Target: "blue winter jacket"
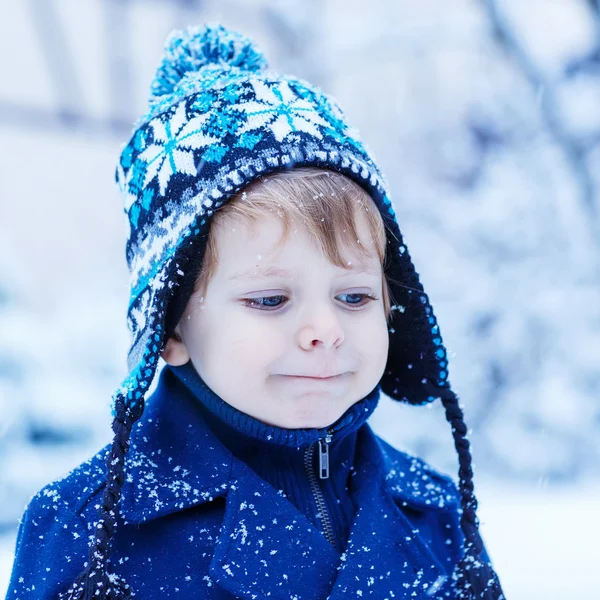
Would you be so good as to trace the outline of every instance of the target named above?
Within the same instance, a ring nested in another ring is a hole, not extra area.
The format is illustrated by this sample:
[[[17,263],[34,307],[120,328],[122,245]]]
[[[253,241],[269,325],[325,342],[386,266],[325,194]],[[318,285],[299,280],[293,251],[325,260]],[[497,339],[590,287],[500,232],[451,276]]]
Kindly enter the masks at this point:
[[[140,419],[132,432],[116,532],[112,540],[110,570],[124,577],[139,598],[213,599],[340,600],[348,598],[421,599],[448,597],[452,571],[460,556],[463,537],[459,524],[460,497],[451,479],[436,472],[423,461],[398,451],[375,435],[366,421],[378,402],[379,388],[352,407],[328,429],[289,430],[268,426],[228,406],[193,376],[188,367],[165,367]],[[15,560],[7,600],[52,599],[67,589],[82,570],[105,483],[105,448],[62,479],[45,487],[29,502],[18,532]]]

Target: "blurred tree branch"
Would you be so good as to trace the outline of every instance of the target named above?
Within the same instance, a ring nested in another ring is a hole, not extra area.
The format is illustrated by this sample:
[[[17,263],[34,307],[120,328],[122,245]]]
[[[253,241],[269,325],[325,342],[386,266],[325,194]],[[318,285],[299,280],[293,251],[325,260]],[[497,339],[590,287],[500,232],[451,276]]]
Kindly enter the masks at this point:
[[[66,130],[76,131],[88,136],[114,138],[122,138],[130,134],[131,128],[131,123],[129,119],[113,117],[97,117],[80,110],[63,109],[53,110],[41,107],[28,107],[10,102],[0,101],[0,125],[18,128],[29,128],[37,133],[42,132],[58,132]]]
[[[585,1],[594,12],[598,15],[600,15],[600,0],[585,0]]]
[[[122,0],[103,0],[105,48],[108,68],[107,76],[110,107],[110,115],[121,116],[122,120],[126,120],[125,116],[132,111],[134,104],[135,71],[132,67],[132,56],[133,52],[131,47],[132,33],[132,26],[129,2]],[[136,119],[132,116],[130,120],[133,122]]]
[[[56,7],[53,3],[46,0],[32,0],[29,4],[32,23],[40,43],[42,54],[46,61],[47,67],[54,84],[54,88],[60,107],[66,112],[81,110],[86,104],[80,80],[73,59],[73,55],[67,44],[67,38],[63,25],[57,13]]]
[[[588,218],[593,240],[600,240],[600,224],[596,201],[597,195],[593,178],[588,167],[584,148],[572,137],[561,123],[560,114],[554,92],[553,87],[534,62],[530,59],[522,45],[513,33],[509,24],[499,12],[496,0],[483,0],[483,4],[491,25],[493,38],[502,48],[518,65],[527,81],[538,96],[542,115],[548,129],[558,145],[562,150],[579,188],[582,207]],[[586,0],[595,10],[599,10],[600,0]]]

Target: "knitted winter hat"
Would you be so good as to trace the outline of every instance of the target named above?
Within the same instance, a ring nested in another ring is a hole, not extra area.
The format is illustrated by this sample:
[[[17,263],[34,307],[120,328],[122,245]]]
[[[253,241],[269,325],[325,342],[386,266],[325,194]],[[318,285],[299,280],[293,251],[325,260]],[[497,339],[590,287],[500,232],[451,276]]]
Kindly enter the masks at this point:
[[[193,257],[201,256],[214,210],[259,176],[286,168],[309,166],[335,170],[353,179],[371,195],[387,226],[389,265],[386,269],[391,292],[396,301],[389,331],[390,343],[386,369],[379,385],[391,398],[418,405],[442,398],[458,452],[463,513],[460,521],[466,538],[464,557],[455,573],[457,597],[496,600],[503,597],[495,572],[481,558],[482,543],[479,536],[469,448],[462,412],[448,381],[448,363],[437,322],[402,238],[382,174],[335,100],[301,79],[268,73],[266,60],[251,40],[220,26],[202,26],[172,33],[166,42],[164,56],[152,84],[148,112],[137,121],[131,139],[123,149],[115,176],[124,197],[130,228],[125,254],[131,275],[131,293],[127,316],[132,341],[128,355],[129,374],[114,395],[114,440],[107,461],[107,484],[88,566],[65,597],[80,598],[99,592],[96,597],[115,598],[128,597],[130,587],[114,575],[108,575],[108,555],[124,473],[123,468],[132,425],[142,414],[145,395],[155,374],[161,351],[178,315],[166,328],[169,306],[177,305],[179,314],[186,298],[180,293]]]

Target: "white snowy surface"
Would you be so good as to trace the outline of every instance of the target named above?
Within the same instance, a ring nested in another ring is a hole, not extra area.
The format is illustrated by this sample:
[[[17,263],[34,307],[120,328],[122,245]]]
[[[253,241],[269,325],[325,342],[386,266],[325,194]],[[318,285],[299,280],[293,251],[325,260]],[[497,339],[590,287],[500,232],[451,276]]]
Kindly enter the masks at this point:
[[[600,498],[600,485],[596,482],[568,488],[544,487],[530,489],[514,485],[500,485],[496,482],[477,483],[476,492],[480,502],[479,514],[481,521],[481,529],[492,560],[499,575],[508,600],[564,600],[594,598],[598,593],[597,558],[597,541],[600,537],[600,519],[597,512]]]

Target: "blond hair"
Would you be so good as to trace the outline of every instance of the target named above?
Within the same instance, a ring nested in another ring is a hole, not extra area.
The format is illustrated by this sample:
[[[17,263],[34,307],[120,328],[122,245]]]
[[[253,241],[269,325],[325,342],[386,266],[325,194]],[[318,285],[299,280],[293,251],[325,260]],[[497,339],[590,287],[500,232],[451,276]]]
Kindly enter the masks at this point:
[[[382,295],[386,319],[389,319],[393,300],[385,274],[386,244],[386,233],[383,219],[371,196],[360,186],[349,178],[337,172],[309,167],[298,167],[260,177],[238,192],[225,204],[215,211],[209,232],[201,268],[194,287],[194,293],[200,290],[204,293],[216,269],[218,262],[215,234],[215,225],[228,217],[241,217],[250,223],[255,223],[267,212],[275,213],[283,219],[284,231],[278,247],[287,239],[292,221],[300,222],[311,236],[316,240],[331,263],[341,268],[352,269],[341,256],[340,242],[349,247],[355,246],[363,257],[371,257],[369,249],[360,241],[357,229],[357,216],[361,213],[366,220],[371,238],[384,272]]]

